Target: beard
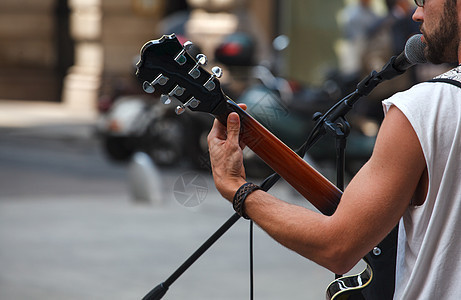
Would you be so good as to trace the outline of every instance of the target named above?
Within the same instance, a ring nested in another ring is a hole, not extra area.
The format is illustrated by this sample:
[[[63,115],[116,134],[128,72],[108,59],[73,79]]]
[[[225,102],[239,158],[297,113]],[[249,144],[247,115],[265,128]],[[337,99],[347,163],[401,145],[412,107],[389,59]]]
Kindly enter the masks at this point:
[[[429,34],[423,31],[427,46],[425,49],[425,55],[428,60],[429,61],[435,64],[458,62],[458,48],[459,42],[458,31],[459,27],[458,22],[458,14],[456,6],[457,0],[445,0],[443,14],[436,28]]]

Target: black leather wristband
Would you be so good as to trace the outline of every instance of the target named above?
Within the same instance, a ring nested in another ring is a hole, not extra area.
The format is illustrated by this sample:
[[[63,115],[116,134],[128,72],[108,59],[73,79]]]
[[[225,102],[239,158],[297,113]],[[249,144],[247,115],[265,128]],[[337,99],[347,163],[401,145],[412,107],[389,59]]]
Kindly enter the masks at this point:
[[[246,219],[250,218],[245,214],[244,209],[244,202],[248,195],[255,191],[256,190],[261,189],[259,186],[249,182],[244,184],[236,191],[236,192],[233,198],[233,207],[236,212],[242,217]]]

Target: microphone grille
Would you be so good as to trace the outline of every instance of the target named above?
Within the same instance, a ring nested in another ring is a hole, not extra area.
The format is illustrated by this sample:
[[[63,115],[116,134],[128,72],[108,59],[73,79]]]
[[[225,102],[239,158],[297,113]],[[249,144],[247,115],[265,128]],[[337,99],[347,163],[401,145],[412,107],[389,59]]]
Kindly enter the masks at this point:
[[[413,64],[418,64],[425,63],[428,61],[427,60],[424,54],[424,50],[426,46],[427,45],[421,41],[422,34],[416,34],[409,38],[406,43],[405,48],[405,55],[408,61]]]

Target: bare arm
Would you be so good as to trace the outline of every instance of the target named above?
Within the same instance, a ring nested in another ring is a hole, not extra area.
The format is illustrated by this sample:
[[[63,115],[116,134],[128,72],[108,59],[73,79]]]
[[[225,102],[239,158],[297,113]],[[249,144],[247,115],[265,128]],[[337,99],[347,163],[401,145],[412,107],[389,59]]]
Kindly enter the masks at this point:
[[[408,121],[401,111],[393,106],[388,113],[381,127],[372,156],[347,187],[335,213],[329,217],[282,201],[262,191],[256,191],[247,198],[245,204],[245,213],[278,242],[338,274],[347,272],[359,260],[386,236],[397,223],[410,201],[425,167],[425,160],[416,134]],[[234,133],[227,133],[227,140],[222,140],[225,135],[217,133],[226,128],[213,128],[209,136],[210,151],[215,182],[218,189],[224,197],[230,200],[238,187],[244,182],[243,167],[240,166],[241,151],[235,141],[235,130],[233,124],[228,124],[228,130]],[[221,145],[227,145],[225,150]]]

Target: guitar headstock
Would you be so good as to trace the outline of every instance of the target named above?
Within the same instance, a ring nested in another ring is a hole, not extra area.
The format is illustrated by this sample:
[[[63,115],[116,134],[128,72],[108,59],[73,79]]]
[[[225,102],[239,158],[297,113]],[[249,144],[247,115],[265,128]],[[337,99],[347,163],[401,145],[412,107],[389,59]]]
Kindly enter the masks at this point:
[[[218,79],[222,74],[220,67],[214,67],[211,74],[202,67],[206,62],[206,56],[202,54],[198,54],[196,58],[192,58],[187,51],[193,44],[187,41],[183,47],[174,34],[169,35],[165,35],[160,39],[147,42],[141,49],[140,59],[137,65],[136,75],[143,84],[143,88],[145,92],[150,93],[157,91],[162,94],[161,99],[163,103],[169,103],[171,98],[176,98],[183,104],[176,108],[176,113],[180,114],[187,108],[196,111],[212,113],[215,109],[225,98],[220,87]]]

